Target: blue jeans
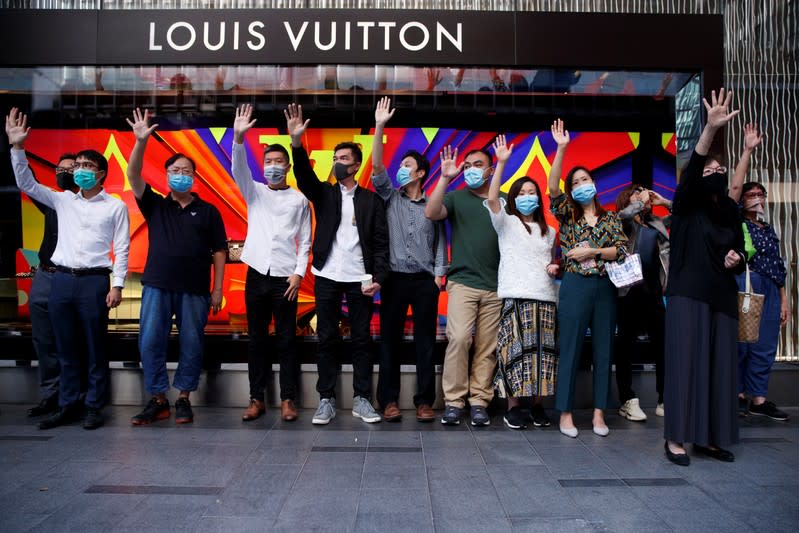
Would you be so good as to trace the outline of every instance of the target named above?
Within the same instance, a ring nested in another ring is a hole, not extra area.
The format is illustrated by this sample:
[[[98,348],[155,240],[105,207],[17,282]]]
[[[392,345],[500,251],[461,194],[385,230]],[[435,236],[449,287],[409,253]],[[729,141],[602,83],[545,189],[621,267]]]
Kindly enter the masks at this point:
[[[77,276],[58,271],[53,276],[48,304],[61,371],[59,401],[61,407],[72,406],[78,402],[81,391],[82,377],[86,371],[88,375],[88,388],[84,404],[89,408],[100,409],[107,400],[109,378],[108,359],[106,343],[109,310],[105,300],[110,288],[110,280],[107,274]]]
[[[147,391],[153,394],[165,393],[170,389],[166,367],[167,351],[173,315],[179,335],[179,353],[178,366],[173,381],[173,386],[180,391],[193,391],[197,389],[202,366],[204,339],[204,329],[207,322],[210,305],[210,296],[163,290],[155,287],[143,286],[140,314],[139,348]]]
[[[29,305],[32,331],[32,340],[38,361],[40,395],[40,399],[48,399],[58,394],[59,388],[60,365],[58,361],[55,338],[48,310],[48,304],[52,281],[54,274],[39,267],[36,272],[31,285]]]
[[[738,391],[752,396],[766,397],[770,372],[775,359],[780,333],[780,312],[781,302],[779,289],[774,281],[767,277],[754,272],[750,272],[751,283],[753,292],[765,295],[759,330],[759,340],[755,343],[738,343],[739,381]],[[739,290],[745,291],[745,275],[738,275],[737,279]]]

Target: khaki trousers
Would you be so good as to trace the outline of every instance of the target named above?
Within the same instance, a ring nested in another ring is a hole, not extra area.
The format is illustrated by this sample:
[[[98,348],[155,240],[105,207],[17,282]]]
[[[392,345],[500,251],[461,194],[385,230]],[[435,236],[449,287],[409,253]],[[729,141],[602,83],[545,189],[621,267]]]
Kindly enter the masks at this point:
[[[472,288],[449,280],[447,284],[448,300],[446,331],[448,340],[443,366],[442,383],[445,404],[464,409],[467,398],[471,406],[487,406],[493,398],[493,380],[496,368],[496,352],[498,327],[502,303],[495,292]],[[471,373],[469,366],[469,351],[472,344],[472,335],[474,329],[474,352],[471,365]]]

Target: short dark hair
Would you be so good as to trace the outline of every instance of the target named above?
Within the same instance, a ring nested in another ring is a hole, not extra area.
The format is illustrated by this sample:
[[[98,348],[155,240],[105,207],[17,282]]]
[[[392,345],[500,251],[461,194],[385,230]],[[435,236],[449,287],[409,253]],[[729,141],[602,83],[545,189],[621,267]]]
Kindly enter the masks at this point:
[[[583,166],[574,166],[568,173],[564,182],[564,191],[567,196],[567,200],[572,206],[574,214],[574,223],[583,216],[584,211],[583,206],[575,201],[572,196],[573,186],[572,182],[574,175],[577,171],[582,170],[586,172],[594,183],[595,185],[596,181],[589,169]],[[598,219],[602,217],[606,212],[599,201],[598,194],[593,198],[596,214]]]
[[[164,168],[167,169],[174,164],[177,160],[181,159],[185,159],[191,163],[192,170],[196,172],[196,165],[193,159],[181,153],[177,153],[167,159],[164,164]]]
[[[91,149],[86,149],[88,150],[83,150],[77,153],[75,157],[76,159],[81,157],[90,161],[96,164],[99,171],[108,171],[108,161],[102,154],[95,150]]]
[[[266,145],[263,152],[263,156],[265,157],[267,153],[272,152],[277,152],[282,153],[285,157],[287,162],[291,161],[289,154],[287,150],[283,145],[275,143],[276,144],[272,144]]]
[[[751,190],[756,188],[761,190],[765,194],[767,194],[767,190],[761,183],[757,182],[749,181],[742,185],[741,193],[741,197]]]
[[[341,142],[334,147],[334,153],[342,149],[350,149],[352,153],[355,162],[360,163],[362,162],[362,151],[360,147],[356,144],[352,142]]]
[[[491,153],[486,149],[473,149],[464,155],[464,160],[470,156],[476,153],[480,153],[486,156],[489,165],[493,165],[493,157]]]
[[[75,160],[77,157],[76,153],[68,152],[66,153],[61,154],[57,160],[57,164],[67,159],[70,159]]]
[[[722,152],[714,151],[708,153],[705,160],[706,164],[711,161],[716,161],[721,166],[727,166],[726,158]]]
[[[410,156],[416,162],[418,170],[424,170],[425,173],[423,179],[429,178],[430,163],[422,154],[415,150],[409,150],[402,156],[401,161]]]

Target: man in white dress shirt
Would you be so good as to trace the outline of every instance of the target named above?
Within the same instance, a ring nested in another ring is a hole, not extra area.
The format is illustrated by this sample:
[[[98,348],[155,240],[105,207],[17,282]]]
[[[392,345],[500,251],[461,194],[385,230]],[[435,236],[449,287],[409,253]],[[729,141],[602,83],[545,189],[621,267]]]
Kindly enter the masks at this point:
[[[61,369],[59,411],[39,423],[39,429],[47,429],[75,421],[80,417],[81,409],[79,405],[82,359],[88,358],[88,388],[85,399],[86,414],[82,424],[85,429],[95,429],[103,425],[102,408],[107,398],[109,377],[106,341],[109,309],[119,306],[127,269],[130,238],[128,213],[125,204],[104,191],[103,184],[108,171],[108,162],[100,153],[93,150],[84,150],[77,154],[73,175],[74,182],[81,190],[76,194],[70,191],[57,192],[36,182],[30,169],[24,150],[24,144],[30,132],[25,115],[14,108],[6,118],[6,133],[12,146],[11,159],[18,187],[30,197],[54,209],[57,213],[59,236],[52,260],[57,269],[53,277],[49,302],[50,313],[59,319],[52,322]],[[85,355],[79,350],[82,342],[85,346]],[[116,257],[112,263],[111,252]]]
[[[241,260],[248,265],[245,292],[245,301],[250,339],[248,363],[251,401],[241,417],[246,421],[257,419],[265,412],[265,387],[270,367],[267,349],[269,324],[273,316],[275,320],[275,347],[280,363],[280,384],[281,418],[291,422],[297,418],[296,402],[298,390],[299,364],[296,352],[296,320],[298,291],[308,263],[311,244],[311,214],[308,200],[299,192],[286,184],[286,177],[291,167],[288,152],[282,145],[272,144],[265,147],[263,158],[263,184],[255,181],[247,161],[247,154],[243,144],[245,133],[256,123],[252,116],[252,105],[246,104],[237,109],[235,121],[232,153],[232,175],[248,206],[248,229]]]

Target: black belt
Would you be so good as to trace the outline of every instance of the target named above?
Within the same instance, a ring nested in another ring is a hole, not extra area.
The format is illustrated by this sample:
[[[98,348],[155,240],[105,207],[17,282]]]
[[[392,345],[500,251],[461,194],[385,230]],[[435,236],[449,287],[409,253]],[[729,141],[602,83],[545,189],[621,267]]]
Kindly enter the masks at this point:
[[[107,275],[111,273],[111,269],[106,267],[86,268],[71,268],[58,265],[54,268],[60,272],[76,276],[103,275]]]
[[[39,264],[38,269],[42,270],[49,273],[55,273],[57,269],[55,266],[51,266]]]

